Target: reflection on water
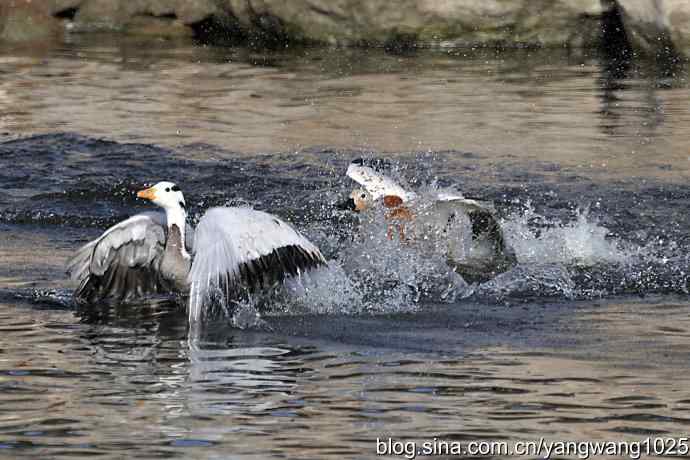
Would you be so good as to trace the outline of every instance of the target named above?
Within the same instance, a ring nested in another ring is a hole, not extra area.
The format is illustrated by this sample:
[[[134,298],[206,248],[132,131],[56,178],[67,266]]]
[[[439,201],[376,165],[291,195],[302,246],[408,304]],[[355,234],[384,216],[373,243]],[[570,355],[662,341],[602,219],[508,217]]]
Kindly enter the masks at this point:
[[[266,55],[241,49],[210,48],[189,45],[145,47],[136,42],[105,42],[95,45],[69,45],[34,55],[8,50],[1,58],[4,77],[0,85],[0,130],[15,134],[63,131],[172,146],[200,142],[239,152],[279,152],[319,145],[349,148],[359,146],[392,152],[456,149],[480,153],[483,165],[509,165],[527,161],[550,161],[570,172],[608,177],[655,176],[680,180],[690,172],[689,92],[684,69],[672,69],[670,76],[646,68],[613,62],[601,57],[550,51],[463,51],[393,55],[378,51],[331,49],[304,49]]]
[[[682,436],[690,423],[687,365],[688,320],[685,306],[649,301],[574,307],[560,312],[569,316],[567,329],[554,323],[523,332],[558,345],[524,347],[500,322],[484,347],[477,348],[448,327],[435,327],[422,315],[419,326],[437,337],[423,346],[442,347],[433,352],[416,351],[413,342],[405,352],[367,345],[375,337],[363,337],[360,345],[344,345],[308,336],[300,338],[284,336],[280,320],[275,322],[276,332],[269,334],[213,329],[194,346],[188,347],[182,313],[163,310],[131,319],[123,317],[109,325],[81,324],[71,311],[4,305],[1,311],[0,362],[0,448],[10,449],[13,456],[64,458],[98,453],[106,458],[173,456],[208,458],[231,455],[235,458],[263,458],[282,455],[292,458],[371,458],[376,436],[403,439],[534,439],[544,435],[547,439],[604,440],[635,439],[650,435]],[[348,318],[327,318],[348,329]]]

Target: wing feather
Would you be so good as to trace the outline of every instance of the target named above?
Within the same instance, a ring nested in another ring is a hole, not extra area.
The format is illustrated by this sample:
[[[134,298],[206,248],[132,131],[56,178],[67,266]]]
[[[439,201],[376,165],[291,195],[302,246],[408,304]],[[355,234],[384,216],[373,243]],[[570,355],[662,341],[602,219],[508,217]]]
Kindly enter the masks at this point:
[[[387,195],[397,196],[406,201],[412,200],[416,195],[412,192],[407,191],[388,176],[377,171],[370,166],[366,166],[361,162],[357,161],[349,164],[346,175],[362,186],[372,197],[375,200]]]
[[[436,202],[427,213],[430,216],[434,216],[443,225],[451,220],[456,212],[462,212],[468,216],[472,224],[472,231],[474,238],[482,234],[488,234],[502,246],[503,245],[501,228],[495,213],[495,209],[492,203],[479,201],[462,197],[447,197],[444,199],[439,196],[439,201]]]
[[[136,215],[108,229],[99,238],[84,245],[67,263],[67,269],[71,278],[80,284],[74,295],[79,303],[91,304],[102,301],[121,301],[169,290],[166,282],[162,279],[158,270],[164,249],[166,221],[164,212],[149,212]]]
[[[471,222],[472,240],[483,239],[492,245],[494,256],[492,260],[498,266],[513,266],[517,261],[514,250],[508,245],[504,235],[494,207],[492,203],[463,198],[439,200],[424,216],[425,220],[432,221],[439,228],[450,227],[458,212],[466,214]]]
[[[286,222],[270,214],[248,208],[211,208],[200,221],[195,232],[195,256],[188,280],[191,286],[189,311],[190,321],[196,321],[200,318],[201,308],[215,289],[230,295],[242,289],[250,289],[265,288],[282,281],[287,276],[297,276],[304,271],[325,264],[325,260],[317,247]]]

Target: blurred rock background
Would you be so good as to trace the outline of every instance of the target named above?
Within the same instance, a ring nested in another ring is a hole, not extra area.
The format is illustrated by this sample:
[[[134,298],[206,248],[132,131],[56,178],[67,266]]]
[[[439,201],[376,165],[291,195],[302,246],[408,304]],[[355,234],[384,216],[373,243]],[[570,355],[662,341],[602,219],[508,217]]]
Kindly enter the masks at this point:
[[[660,56],[690,56],[690,1],[686,0],[289,0],[4,0],[0,5],[0,41],[18,43],[63,39],[65,34],[109,31],[163,38],[190,36],[212,43],[245,43],[262,46],[283,46],[287,43],[316,43],[337,45],[408,47],[497,46],[513,47],[525,46],[581,48],[606,44],[607,40],[622,40],[636,52]]]

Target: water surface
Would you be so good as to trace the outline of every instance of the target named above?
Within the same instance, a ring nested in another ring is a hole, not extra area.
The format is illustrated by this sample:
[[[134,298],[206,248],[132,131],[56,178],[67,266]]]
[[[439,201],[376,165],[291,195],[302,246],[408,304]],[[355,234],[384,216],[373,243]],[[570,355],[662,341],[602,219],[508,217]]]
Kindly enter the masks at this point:
[[[406,439],[638,440],[648,436],[686,436],[690,424],[688,290],[690,139],[690,95],[684,68],[661,71],[643,63],[618,64],[596,53],[460,51],[395,55],[381,51],[306,49],[266,52],[163,42],[155,46],[105,37],[93,44],[77,36],[72,44],[41,50],[3,49],[0,60],[0,293],[0,458],[71,458],[97,455],[103,458],[374,458],[376,437]],[[263,312],[264,328],[240,330],[221,319],[206,328],[196,342],[189,340],[185,311],[170,304],[79,310],[72,304],[62,263],[74,249],[112,224],[148,207],[133,195],[144,184],[164,179],[178,181],[186,195],[192,222],[211,204],[250,204],[289,219],[322,248],[332,266],[308,285],[309,291]],[[485,283],[467,286],[451,276],[441,257],[426,257],[382,239],[374,221],[363,226],[364,238],[352,238],[352,217],[333,209],[353,185],[342,175],[349,161],[361,155],[389,157],[392,174],[420,193],[448,185],[495,203],[504,229],[521,262],[515,269]]]

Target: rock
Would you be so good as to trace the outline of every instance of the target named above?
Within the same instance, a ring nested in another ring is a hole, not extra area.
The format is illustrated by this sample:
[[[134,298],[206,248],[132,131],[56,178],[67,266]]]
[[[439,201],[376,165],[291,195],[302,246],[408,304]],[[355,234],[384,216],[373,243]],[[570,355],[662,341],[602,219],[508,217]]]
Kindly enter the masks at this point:
[[[191,25],[199,23],[212,17],[225,19],[227,17],[227,13],[224,9],[220,7],[218,1],[208,0],[178,0],[175,10],[176,15],[184,24]]]
[[[137,14],[139,5],[137,1],[124,2],[109,0],[85,0],[78,10],[74,18],[76,28],[83,31],[106,30],[123,30],[126,24],[131,18]]]
[[[617,6],[621,14],[628,39],[633,47],[639,50],[654,52],[659,45],[658,41],[667,40],[668,24],[664,17],[664,12],[660,1],[654,0],[617,0]]]
[[[59,20],[52,16],[41,3],[30,0],[5,0],[0,6],[0,40],[10,42],[24,42],[47,41],[56,39],[63,31]]]
[[[186,36],[195,33],[222,40],[241,38],[280,45],[287,41],[297,41],[346,45],[422,46],[519,45],[585,47],[601,43],[601,18],[609,11],[620,12],[629,41],[638,50],[656,53],[663,49],[690,51],[690,0],[233,0],[0,0],[0,39],[11,41],[46,39],[60,32],[60,18],[74,19],[74,30],[112,30],[139,35]]]
[[[225,15],[214,0],[81,0],[79,7],[75,16],[75,28],[82,31],[105,30],[114,30],[139,35],[166,36],[191,36],[194,32],[190,25],[203,21],[210,17],[216,16],[221,17]]]
[[[224,0],[246,30],[259,29],[296,39],[337,44],[370,43],[386,44],[400,40],[425,44],[521,44],[555,46],[591,44],[599,35],[599,17],[604,11],[600,0],[515,0],[511,1],[487,0],[308,0]]]
[[[186,37],[193,37],[193,30],[177,19],[165,17],[143,16],[136,16],[126,23],[126,32],[131,35],[150,36],[165,38]]]
[[[683,0],[617,0],[617,6],[620,11],[628,38],[632,46],[637,50],[645,54],[663,55],[681,53],[690,56],[690,2]]]
[[[51,15],[55,15],[60,14],[66,12],[70,10],[75,10],[80,7],[84,0],[49,0],[45,3],[47,3],[48,11]]]
[[[684,53],[686,57],[690,57],[690,3],[686,0],[666,0],[666,11],[668,15],[668,19],[672,42],[676,49]]]

